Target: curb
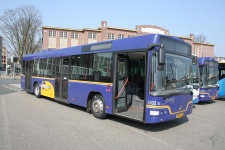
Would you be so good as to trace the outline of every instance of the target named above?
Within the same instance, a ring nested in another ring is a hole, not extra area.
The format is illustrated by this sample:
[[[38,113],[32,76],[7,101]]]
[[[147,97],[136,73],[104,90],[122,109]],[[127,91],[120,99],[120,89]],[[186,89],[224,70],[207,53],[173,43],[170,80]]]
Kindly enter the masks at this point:
[[[2,78],[6,79],[4,78],[13,79],[21,79],[21,75],[15,75],[14,77],[10,75],[1,74],[1,71],[0,74],[0,80],[1,78],[4,79]]]

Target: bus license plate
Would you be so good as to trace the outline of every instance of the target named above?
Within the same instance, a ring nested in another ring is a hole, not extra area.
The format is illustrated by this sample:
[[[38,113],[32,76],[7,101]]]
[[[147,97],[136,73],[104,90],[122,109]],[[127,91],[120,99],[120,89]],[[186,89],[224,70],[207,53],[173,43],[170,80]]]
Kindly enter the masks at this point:
[[[180,113],[176,115],[176,118],[180,118],[184,116],[184,113]]]

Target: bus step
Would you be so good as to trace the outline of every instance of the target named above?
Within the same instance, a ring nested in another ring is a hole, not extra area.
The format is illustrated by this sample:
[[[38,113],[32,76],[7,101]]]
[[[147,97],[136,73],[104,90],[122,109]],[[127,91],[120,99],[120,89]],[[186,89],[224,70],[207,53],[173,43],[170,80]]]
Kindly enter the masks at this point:
[[[69,104],[67,100],[62,99],[58,98],[55,98],[56,101],[62,102],[68,104]]]

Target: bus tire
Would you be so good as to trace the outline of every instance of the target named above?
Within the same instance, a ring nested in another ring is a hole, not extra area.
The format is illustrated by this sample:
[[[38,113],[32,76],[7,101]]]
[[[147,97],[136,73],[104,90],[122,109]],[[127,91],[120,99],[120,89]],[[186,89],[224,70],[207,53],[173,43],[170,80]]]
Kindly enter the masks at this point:
[[[91,109],[93,116],[99,119],[103,119],[107,117],[107,115],[105,111],[105,103],[103,97],[99,94],[97,94],[92,97],[91,105]]]
[[[34,95],[38,98],[42,97],[41,96],[40,92],[40,88],[37,82],[34,86]]]

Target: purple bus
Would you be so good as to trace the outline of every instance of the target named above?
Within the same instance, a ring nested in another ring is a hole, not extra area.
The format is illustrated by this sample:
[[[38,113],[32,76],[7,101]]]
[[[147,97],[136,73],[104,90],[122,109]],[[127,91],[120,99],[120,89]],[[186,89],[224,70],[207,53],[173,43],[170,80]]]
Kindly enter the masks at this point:
[[[105,118],[109,115],[114,115],[130,119],[148,124],[164,122],[185,116],[192,113],[192,95],[190,85],[192,85],[192,66],[191,45],[176,37],[168,36],[157,34],[150,34],[141,36],[101,42],[61,49],[41,52],[24,56],[23,59],[23,66],[21,80],[21,85],[24,90],[35,95],[38,99],[41,96],[52,98],[57,101],[84,107],[97,118],[101,119]]]
[[[218,75],[218,63],[214,58],[208,57],[199,57],[198,60],[199,67],[200,73],[200,82],[199,97],[199,101],[211,101],[218,98],[219,87],[218,80],[219,80]]]

